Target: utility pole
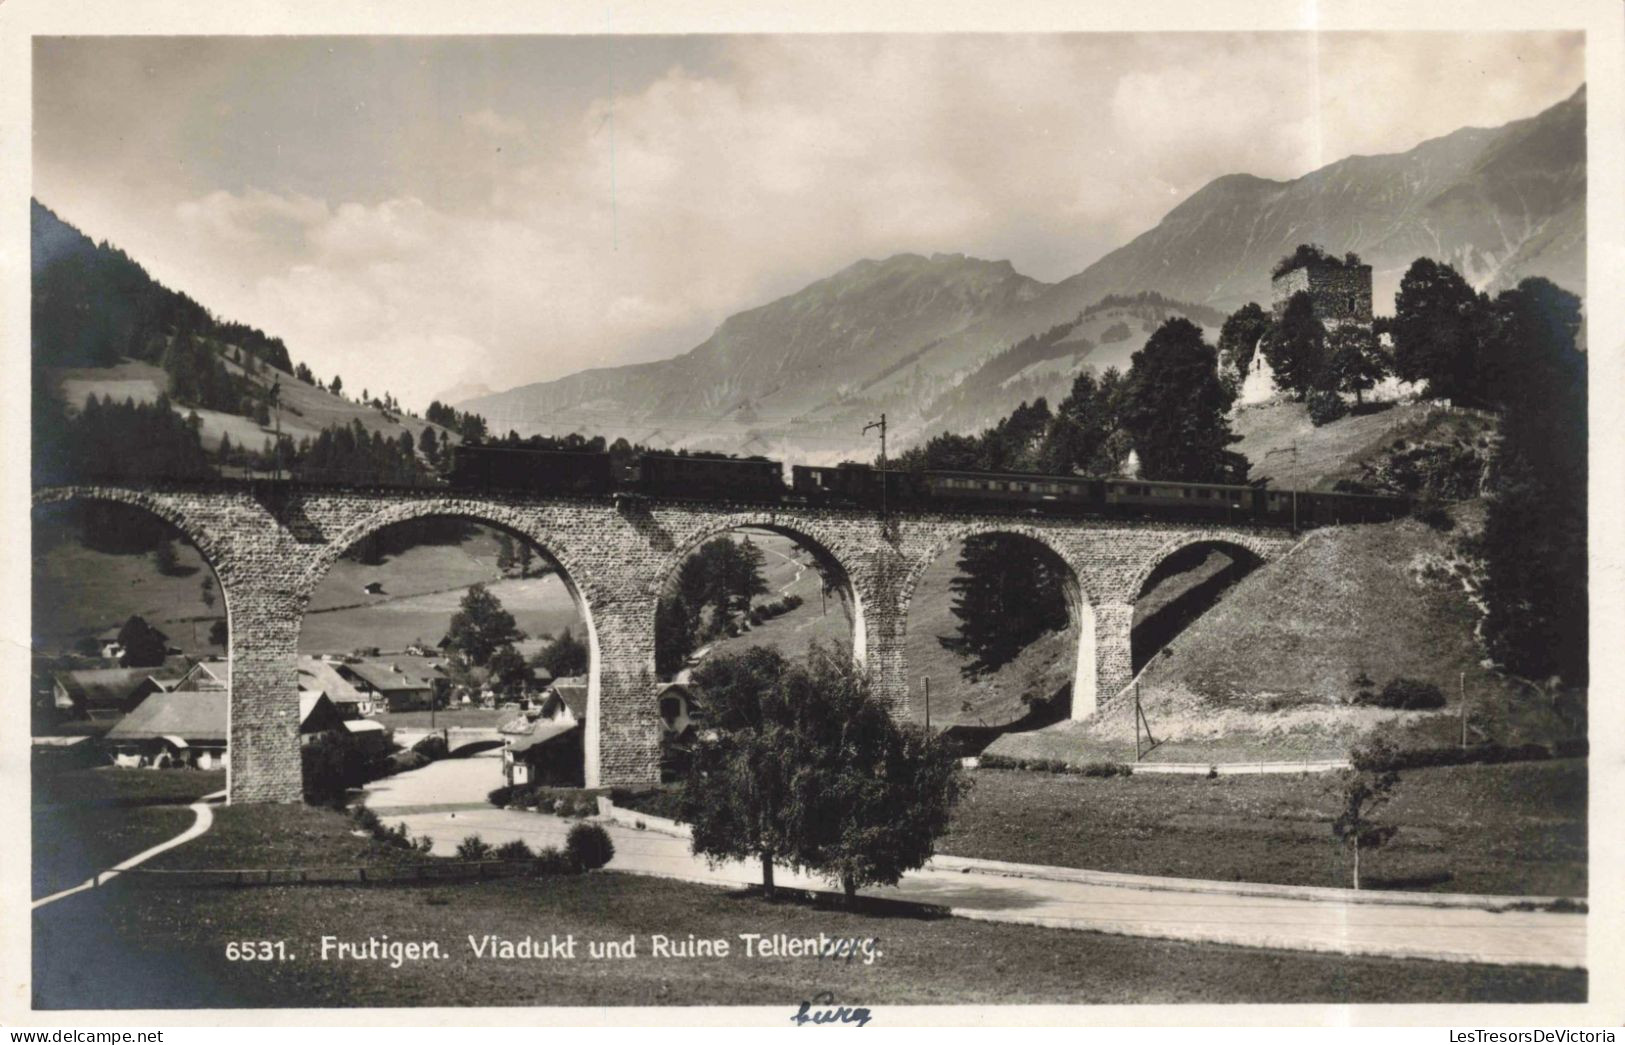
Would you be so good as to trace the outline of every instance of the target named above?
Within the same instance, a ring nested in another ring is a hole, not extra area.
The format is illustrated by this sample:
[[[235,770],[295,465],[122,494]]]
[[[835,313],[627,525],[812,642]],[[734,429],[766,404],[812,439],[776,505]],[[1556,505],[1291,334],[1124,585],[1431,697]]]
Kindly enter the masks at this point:
[[[887,436],[887,420],[884,411],[880,416],[879,420],[865,425],[863,432],[866,436],[870,430],[878,428],[880,435],[880,450],[879,465],[881,492],[881,513],[883,517],[887,514],[887,474],[886,470],[887,462],[886,446]]]
[[[282,446],[281,441],[280,418],[280,379],[275,377],[269,395],[273,412],[275,431],[275,479],[280,480]]]

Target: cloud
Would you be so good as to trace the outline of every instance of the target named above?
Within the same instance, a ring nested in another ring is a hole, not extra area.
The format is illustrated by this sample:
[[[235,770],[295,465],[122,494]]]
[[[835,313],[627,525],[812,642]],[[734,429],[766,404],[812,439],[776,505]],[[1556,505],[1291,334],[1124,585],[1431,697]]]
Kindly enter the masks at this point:
[[[507,387],[595,366],[671,355],[697,344],[722,317],[788,292],[861,258],[934,250],[1008,259],[1038,278],[1061,279],[1143,230],[1213,177],[1235,171],[1288,179],[1350,152],[1398,151],[1467,123],[1494,124],[1531,113],[1571,91],[1581,75],[1577,35],[1154,34],[740,37],[714,40],[703,61],[675,61],[615,90],[582,91],[574,108],[535,103],[485,101],[468,87],[453,106],[403,110],[396,124],[349,123],[330,141],[320,129],[276,138],[275,164],[244,165],[229,185],[205,185],[156,211],[119,179],[45,151],[42,180],[64,187],[63,212],[110,215],[106,233],[216,311],[284,336],[297,359],[417,405],[460,379]],[[214,163],[266,126],[298,126],[288,112],[170,117],[172,125],[146,127],[163,108],[136,90],[126,121],[169,152],[125,158],[124,170],[158,169],[202,148]],[[403,97],[435,97],[432,68],[369,49],[369,91],[387,98],[388,76],[399,76]],[[463,82],[482,83],[478,68],[462,70]],[[47,127],[46,143],[73,137]]]

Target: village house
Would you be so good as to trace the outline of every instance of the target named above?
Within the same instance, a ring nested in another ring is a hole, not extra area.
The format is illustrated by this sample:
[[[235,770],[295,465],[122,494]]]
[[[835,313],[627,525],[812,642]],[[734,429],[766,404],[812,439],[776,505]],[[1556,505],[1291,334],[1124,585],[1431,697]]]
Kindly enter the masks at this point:
[[[102,668],[61,671],[53,674],[52,703],[64,717],[95,720],[113,720],[129,711],[151,693],[175,688],[190,667],[183,661],[171,661],[162,666],[137,668]]]
[[[209,684],[211,673],[202,673],[194,677],[200,688],[152,692],[115,725],[103,739],[103,747],[116,765],[147,768],[186,767],[209,769],[224,768],[228,747],[229,689]],[[336,706],[321,693],[305,692],[300,694],[300,743],[309,743],[319,735],[344,731],[345,725]]]
[[[388,755],[393,747],[393,732],[384,723],[370,719],[349,719],[342,722],[343,727],[353,742],[358,753],[369,759]]]
[[[426,673],[420,670],[415,658],[404,656],[394,658],[372,657],[334,666],[338,673],[349,681],[376,705],[378,710],[394,712],[429,709],[437,687],[437,680],[432,667]]]
[[[302,691],[316,691],[325,694],[346,720],[358,719],[383,710],[369,693],[365,693],[342,674],[332,662],[303,654],[297,661],[298,685]]]
[[[534,783],[579,786],[582,776],[582,725],[586,719],[588,688],[584,676],[558,678],[547,690],[535,714],[523,714],[498,727],[507,744],[503,752],[504,780],[509,786]],[[689,738],[703,719],[697,688],[687,683],[672,682],[659,685],[654,694],[662,725],[662,742]]]
[[[228,743],[228,694],[221,690],[188,690],[151,693],[108,732],[102,743],[118,766],[159,768],[186,766],[203,769],[224,767]]]

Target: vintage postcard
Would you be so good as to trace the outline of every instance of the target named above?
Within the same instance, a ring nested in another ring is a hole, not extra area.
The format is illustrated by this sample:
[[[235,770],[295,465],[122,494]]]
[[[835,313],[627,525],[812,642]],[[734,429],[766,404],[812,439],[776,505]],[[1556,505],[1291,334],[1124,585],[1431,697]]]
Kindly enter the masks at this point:
[[[1617,5],[1106,4],[1025,4],[951,15],[914,3],[817,14],[786,5],[604,6],[125,5],[14,0],[0,9],[8,445],[9,581],[4,1023],[190,1025],[657,1022],[875,1026],[956,1022],[1617,1027],[1621,1021],[1617,538],[1622,167],[1622,29]]]

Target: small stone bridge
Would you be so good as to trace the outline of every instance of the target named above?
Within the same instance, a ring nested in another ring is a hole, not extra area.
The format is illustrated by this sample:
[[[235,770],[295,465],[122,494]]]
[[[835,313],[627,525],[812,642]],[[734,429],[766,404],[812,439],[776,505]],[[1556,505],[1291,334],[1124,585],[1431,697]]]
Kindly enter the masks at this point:
[[[313,593],[341,554],[362,538],[392,524],[433,516],[460,518],[506,531],[541,548],[556,563],[584,621],[590,654],[588,713],[584,724],[585,776],[588,786],[641,786],[658,782],[660,720],[654,699],[654,619],[658,594],[685,558],[707,540],[739,527],[766,529],[792,537],[816,556],[827,577],[847,588],[854,610],[853,654],[869,670],[876,692],[904,714],[910,701],[904,641],[910,598],[927,567],[954,541],[979,534],[1019,534],[1052,553],[1070,570],[1069,599],[1079,639],[1072,718],[1086,718],[1130,681],[1133,605],[1152,572],[1167,556],[1196,543],[1241,548],[1263,561],[1278,557],[1297,540],[1286,529],[987,513],[895,512],[883,521],[873,512],[850,509],[589,497],[465,494],[440,490],[297,487],[221,482],[205,485],[80,485],[36,488],[34,505],[90,500],[116,502],[149,511],[170,523],[197,548],[217,575],[228,615],[231,688],[228,781],[231,802],[297,801],[302,795],[296,669],[302,617]]]

